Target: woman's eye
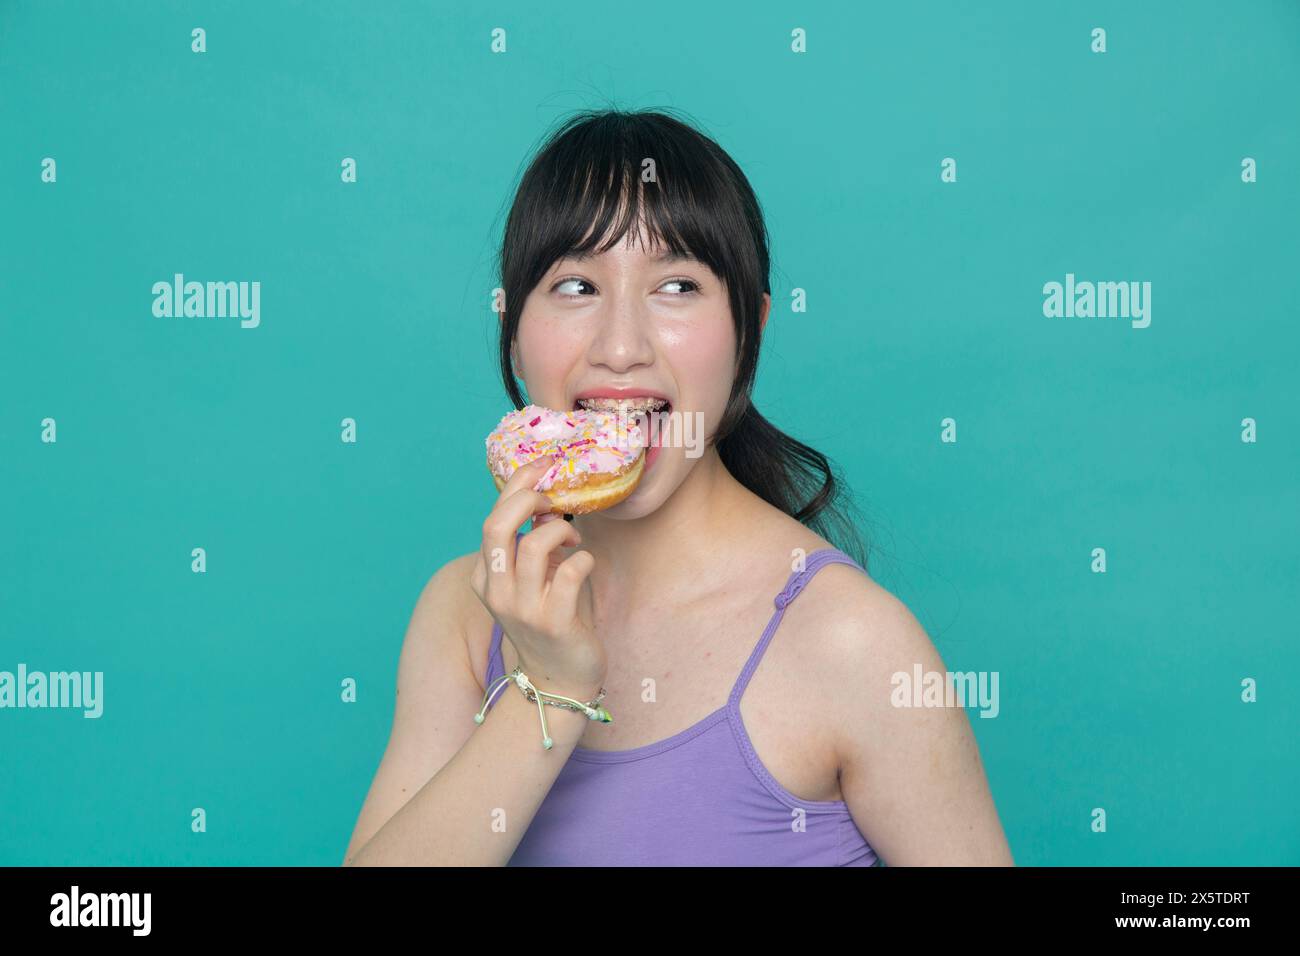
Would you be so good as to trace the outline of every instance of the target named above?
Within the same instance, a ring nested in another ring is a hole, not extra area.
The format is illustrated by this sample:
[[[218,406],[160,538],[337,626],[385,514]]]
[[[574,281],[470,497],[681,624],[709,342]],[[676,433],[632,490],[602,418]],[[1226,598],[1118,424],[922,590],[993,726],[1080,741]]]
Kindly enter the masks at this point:
[[[580,297],[581,293],[575,293],[562,291],[564,286],[573,284],[591,286],[586,280],[578,278],[566,278],[557,283],[552,290],[558,292],[566,297],[573,298]]]
[[[575,290],[583,285],[591,289],[595,289],[587,280],[574,277],[559,280],[551,290],[567,298],[574,298],[583,297],[583,293]],[[682,287],[677,291],[671,293],[677,296],[696,294],[700,291],[700,285],[694,280],[686,278],[668,279],[660,288]]]
[[[693,280],[685,278],[667,280],[666,285],[688,286],[692,288],[676,294],[685,295],[697,293],[700,289],[700,285]]]

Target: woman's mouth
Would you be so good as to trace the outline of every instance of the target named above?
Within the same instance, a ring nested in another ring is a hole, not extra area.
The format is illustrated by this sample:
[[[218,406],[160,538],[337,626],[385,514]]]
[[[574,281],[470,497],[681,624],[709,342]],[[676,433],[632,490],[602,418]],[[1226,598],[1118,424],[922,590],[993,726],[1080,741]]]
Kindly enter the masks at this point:
[[[644,470],[648,471],[660,454],[662,437],[667,425],[672,406],[670,402],[653,396],[638,396],[629,398],[583,398],[576,401],[575,408],[616,414],[622,412],[639,425],[647,447]]]
[[[618,398],[611,397],[581,398],[576,400],[575,407],[591,411],[599,411],[616,413],[625,408],[629,415],[642,414],[670,409],[672,404],[665,399],[644,395]]]

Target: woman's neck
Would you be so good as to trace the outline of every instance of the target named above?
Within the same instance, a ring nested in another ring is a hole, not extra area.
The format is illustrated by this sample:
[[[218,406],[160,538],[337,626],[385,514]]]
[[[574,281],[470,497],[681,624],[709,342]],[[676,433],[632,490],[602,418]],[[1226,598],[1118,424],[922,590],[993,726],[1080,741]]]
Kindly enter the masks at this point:
[[[581,549],[590,551],[597,561],[590,578],[595,611],[603,617],[621,618],[630,601],[649,608],[664,602],[679,604],[699,593],[708,581],[718,581],[726,561],[726,551],[718,544],[733,539],[737,528],[753,517],[761,500],[737,481],[726,469],[712,444],[680,486],[653,513],[637,519],[616,519],[598,513],[574,518],[582,537]]]

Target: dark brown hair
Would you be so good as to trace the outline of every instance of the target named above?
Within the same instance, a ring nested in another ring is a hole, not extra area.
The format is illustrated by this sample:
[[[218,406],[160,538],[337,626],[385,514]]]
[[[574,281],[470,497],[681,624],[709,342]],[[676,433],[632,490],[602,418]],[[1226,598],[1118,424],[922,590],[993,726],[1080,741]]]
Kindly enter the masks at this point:
[[[550,134],[524,172],[509,213],[499,255],[499,267],[506,308],[500,324],[499,359],[506,390],[516,408],[528,405],[513,371],[511,351],[521,314],[509,304],[522,303],[558,258],[577,253],[601,254],[645,222],[651,247],[694,256],[725,282],[736,332],[738,369],[728,403],[714,438],[721,461],[736,480],[769,503],[808,526],[866,568],[869,556],[850,514],[856,510],[827,457],[781,431],[761,415],[750,401],[760,350],[762,294],[770,292],[768,239],[761,208],[744,173],[714,140],[687,123],[661,111],[586,110],[568,118]],[[644,160],[653,159],[656,182],[641,183]]]

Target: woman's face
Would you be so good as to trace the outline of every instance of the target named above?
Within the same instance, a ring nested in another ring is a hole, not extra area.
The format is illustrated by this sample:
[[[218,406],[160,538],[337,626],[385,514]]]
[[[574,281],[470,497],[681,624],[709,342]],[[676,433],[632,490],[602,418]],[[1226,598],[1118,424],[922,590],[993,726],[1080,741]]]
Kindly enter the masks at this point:
[[[677,488],[706,451],[705,437],[713,434],[721,419],[735,375],[735,336],[725,284],[705,264],[693,259],[670,259],[662,250],[648,251],[638,242],[624,241],[598,256],[561,259],[554,263],[524,303],[512,352],[516,369],[534,403],[555,409],[573,409],[578,396],[593,389],[615,388],[664,396],[671,402],[672,413],[661,430],[659,442],[633,495],[605,514],[630,519],[652,512]]]

